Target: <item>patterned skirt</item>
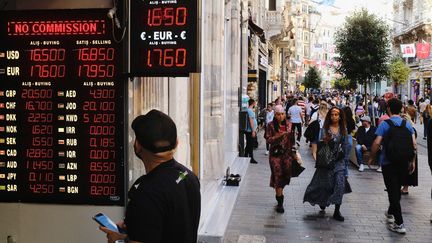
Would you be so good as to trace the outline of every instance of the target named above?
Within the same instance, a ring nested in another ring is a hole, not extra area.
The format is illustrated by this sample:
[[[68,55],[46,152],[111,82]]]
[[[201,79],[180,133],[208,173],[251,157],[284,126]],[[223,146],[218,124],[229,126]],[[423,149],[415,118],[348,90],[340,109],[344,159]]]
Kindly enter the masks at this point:
[[[326,206],[326,207],[332,204],[342,204],[343,193],[348,193],[349,187],[345,188],[345,183],[349,183],[345,179],[343,166],[343,161],[339,161],[336,166],[335,169],[331,170],[322,168],[317,168],[310,183],[307,188],[304,197],[303,202],[308,202],[312,205]]]
[[[292,160],[287,156],[278,157],[274,156],[271,156],[269,160],[270,167],[271,171],[270,183],[270,187],[277,188],[283,188],[287,185],[289,185],[291,177],[291,162]]]

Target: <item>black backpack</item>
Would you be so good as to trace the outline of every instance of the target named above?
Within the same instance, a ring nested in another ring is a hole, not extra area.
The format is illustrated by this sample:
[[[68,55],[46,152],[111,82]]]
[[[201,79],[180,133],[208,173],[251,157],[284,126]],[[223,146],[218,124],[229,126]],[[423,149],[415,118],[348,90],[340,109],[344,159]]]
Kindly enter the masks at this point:
[[[392,164],[399,165],[406,165],[411,162],[415,155],[414,147],[412,138],[412,134],[406,126],[406,120],[403,120],[400,126],[396,126],[390,119],[384,120],[390,127],[390,129],[385,137],[385,153],[387,158]]]
[[[304,133],[304,137],[309,141],[314,141],[318,134],[320,130],[320,126],[319,115],[318,115],[316,120],[312,121],[307,127]]]
[[[319,107],[314,108],[312,107],[311,106],[311,111],[309,115],[311,118],[313,114],[318,111]]]

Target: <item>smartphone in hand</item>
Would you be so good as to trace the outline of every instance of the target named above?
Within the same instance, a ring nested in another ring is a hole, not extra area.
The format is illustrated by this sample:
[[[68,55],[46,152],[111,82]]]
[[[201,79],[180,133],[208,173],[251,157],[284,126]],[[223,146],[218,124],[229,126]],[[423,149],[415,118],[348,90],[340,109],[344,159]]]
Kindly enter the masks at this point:
[[[123,229],[119,228],[109,217],[102,213],[99,213],[94,216],[93,217],[93,218],[100,226],[105,227],[115,232],[121,233],[124,234],[126,233]]]

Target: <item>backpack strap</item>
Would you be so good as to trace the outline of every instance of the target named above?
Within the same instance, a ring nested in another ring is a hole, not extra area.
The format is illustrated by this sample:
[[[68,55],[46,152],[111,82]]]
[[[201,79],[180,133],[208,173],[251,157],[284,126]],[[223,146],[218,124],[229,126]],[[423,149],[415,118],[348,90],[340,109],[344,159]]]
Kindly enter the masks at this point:
[[[403,119],[401,125],[401,127],[406,127],[406,121],[407,120]]]
[[[395,125],[391,119],[386,119],[388,120],[384,120],[390,127],[395,126]]]

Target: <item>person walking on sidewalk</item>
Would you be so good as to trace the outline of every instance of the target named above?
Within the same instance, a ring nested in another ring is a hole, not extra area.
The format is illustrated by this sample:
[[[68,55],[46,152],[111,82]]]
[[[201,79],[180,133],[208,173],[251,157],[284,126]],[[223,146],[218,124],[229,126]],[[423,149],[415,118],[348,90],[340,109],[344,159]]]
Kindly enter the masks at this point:
[[[389,207],[385,214],[388,224],[389,230],[402,234],[406,234],[406,229],[404,225],[400,203],[401,195],[401,188],[408,170],[411,175],[415,168],[416,141],[413,128],[411,124],[402,119],[399,115],[402,109],[402,102],[395,98],[391,98],[387,104],[387,112],[391,118],[381,123],[377,129],[376,134],[377,136],[373,143],[370,157],[367,164],[371,165],[379,149],[381,144],[383,144],[383,148],[381,152],[385,154],[382,163],[382,170],[385,186],[386,186],[389,200]]]
[[[403,186],[401,190],[401,194],[404,195],[408,195],[409,193],[409,186],[416,187],[418,186],[418,158],[416,155],[415,160],[415,169],[410,173],[409,174],[407,170],[405,175],[403,178]],[[418,134],[415,128],[414,128],[412,120],[410,116],[406,114],[402,114],[401,117],[408,123],[410,123],[413,127],[415,138],[417,139]]]
[[[311,123],[317,120],[319,123],[319,128],[314,136],[316,138],[311,141],[311,151],[314,159],[316,160],[317,144],[319,139],[320,131],[323,127],[325,118],[327,116],[328,110],[328,106],[327,102],[323,101],[321,101],[319,106],[319,110],[312,115],[311,118],[309,125],[313,124]]]
[[[255,115],[254,109],[256,105],[256,103],[254,99],[249,99],[248,104],[250,105],[249,106],[246,111],[247,111],[247,117],[248,117],[247,122],[247,126],[245,134],[246,138],[245,157],[250,157],[250,163],[255,164],[259,163],[254,159],[253,153],[255,140],[256,137],[257,125],[256,113]]]
[[[350,152],[352,148],[353,144],[353,140],[352,135],[354,132],[356,128],[354,117],[351,108],[348,106],[346,106],[341,109],[345,112],[344,113],[346,121],[347,133],[347,145],[346,149],[347,153],[345,153],[345,159],[344,157],[345,163],[345,169],[344,174],[347,178],[348,176],[348,169]]]
[[[270,145],[270,151],[269,162],[271,171],[270,186],[275,188],[277,205],[275,209],[278,213],[284,213],[284,209],[283,205],[284,199],[283,190],[286,185],[289,185],[291,177],[291,169],[293,158],[293,152],[292,152],[294,140],[294,134],[291,128],[292,124],[286,118],[286,114],[284,109],[280,104],[275,107],[275,115],[273,121],[268,124],[265,138]]]
[[[297,141],[300,141],[302,134],[302,125],[304,122],[303,109],[298,105],[299,101],[296,99],[294,99],[293,102],[293,106],[291,106],[288,110],[288,114],[290,118],[291,124],[292,122],[292,128],[293,134],[296,129],[297,131]]]
[[[268,103],[266,111],[265,129],[264,138],[266,137],[267,128],[269,123],[273,121],[274,117],[274,110],[273,108],[274,104],[272,103]],[[268,155],[269,153],[270,144],[267,141],[266,144],[266,150],[265,155]]]
[[[312,179],[305,192],[303,202],[309,202],[312,206],[319,205],[321,209],[321,213],[325,213],[325,208],[335,203],[335,208],[333,218],[339,221],[344,221],[344,217],[341,215],[340,210],[344,193],[348,192],[348,184],[344,173],[345,169],[344,154],[345,156],[347,145],[347,131],[345,123],[344,113],[340,108],[332,107],[327,114],[324,123],[323,129],[321,129],[319,140],[326,142],[332,141],[336,144],[340,144],[343,151],[336,159],[336,161],[330,161],[334,163],[334,169],[317,167]],[[313,158],[317,158],[315,154]]]
[[[432,106],[428,104],[427,104],[424,109],[422,113],[421,114],[423,125],[424,126],[423,139],[425,140],[427,139],[428,129],[429,120],[431,120],[432,116]]]
[[[432,119],[430,119],[428,125],[428,127],[427,132],[428,132],[427,139],[427,144],[428,158],[428,162],[432,175]],[[431,212],[430,219],[430,223],[432,223],[432,214]],[[432,198],[432,187],[431,189],[431,200]]]

